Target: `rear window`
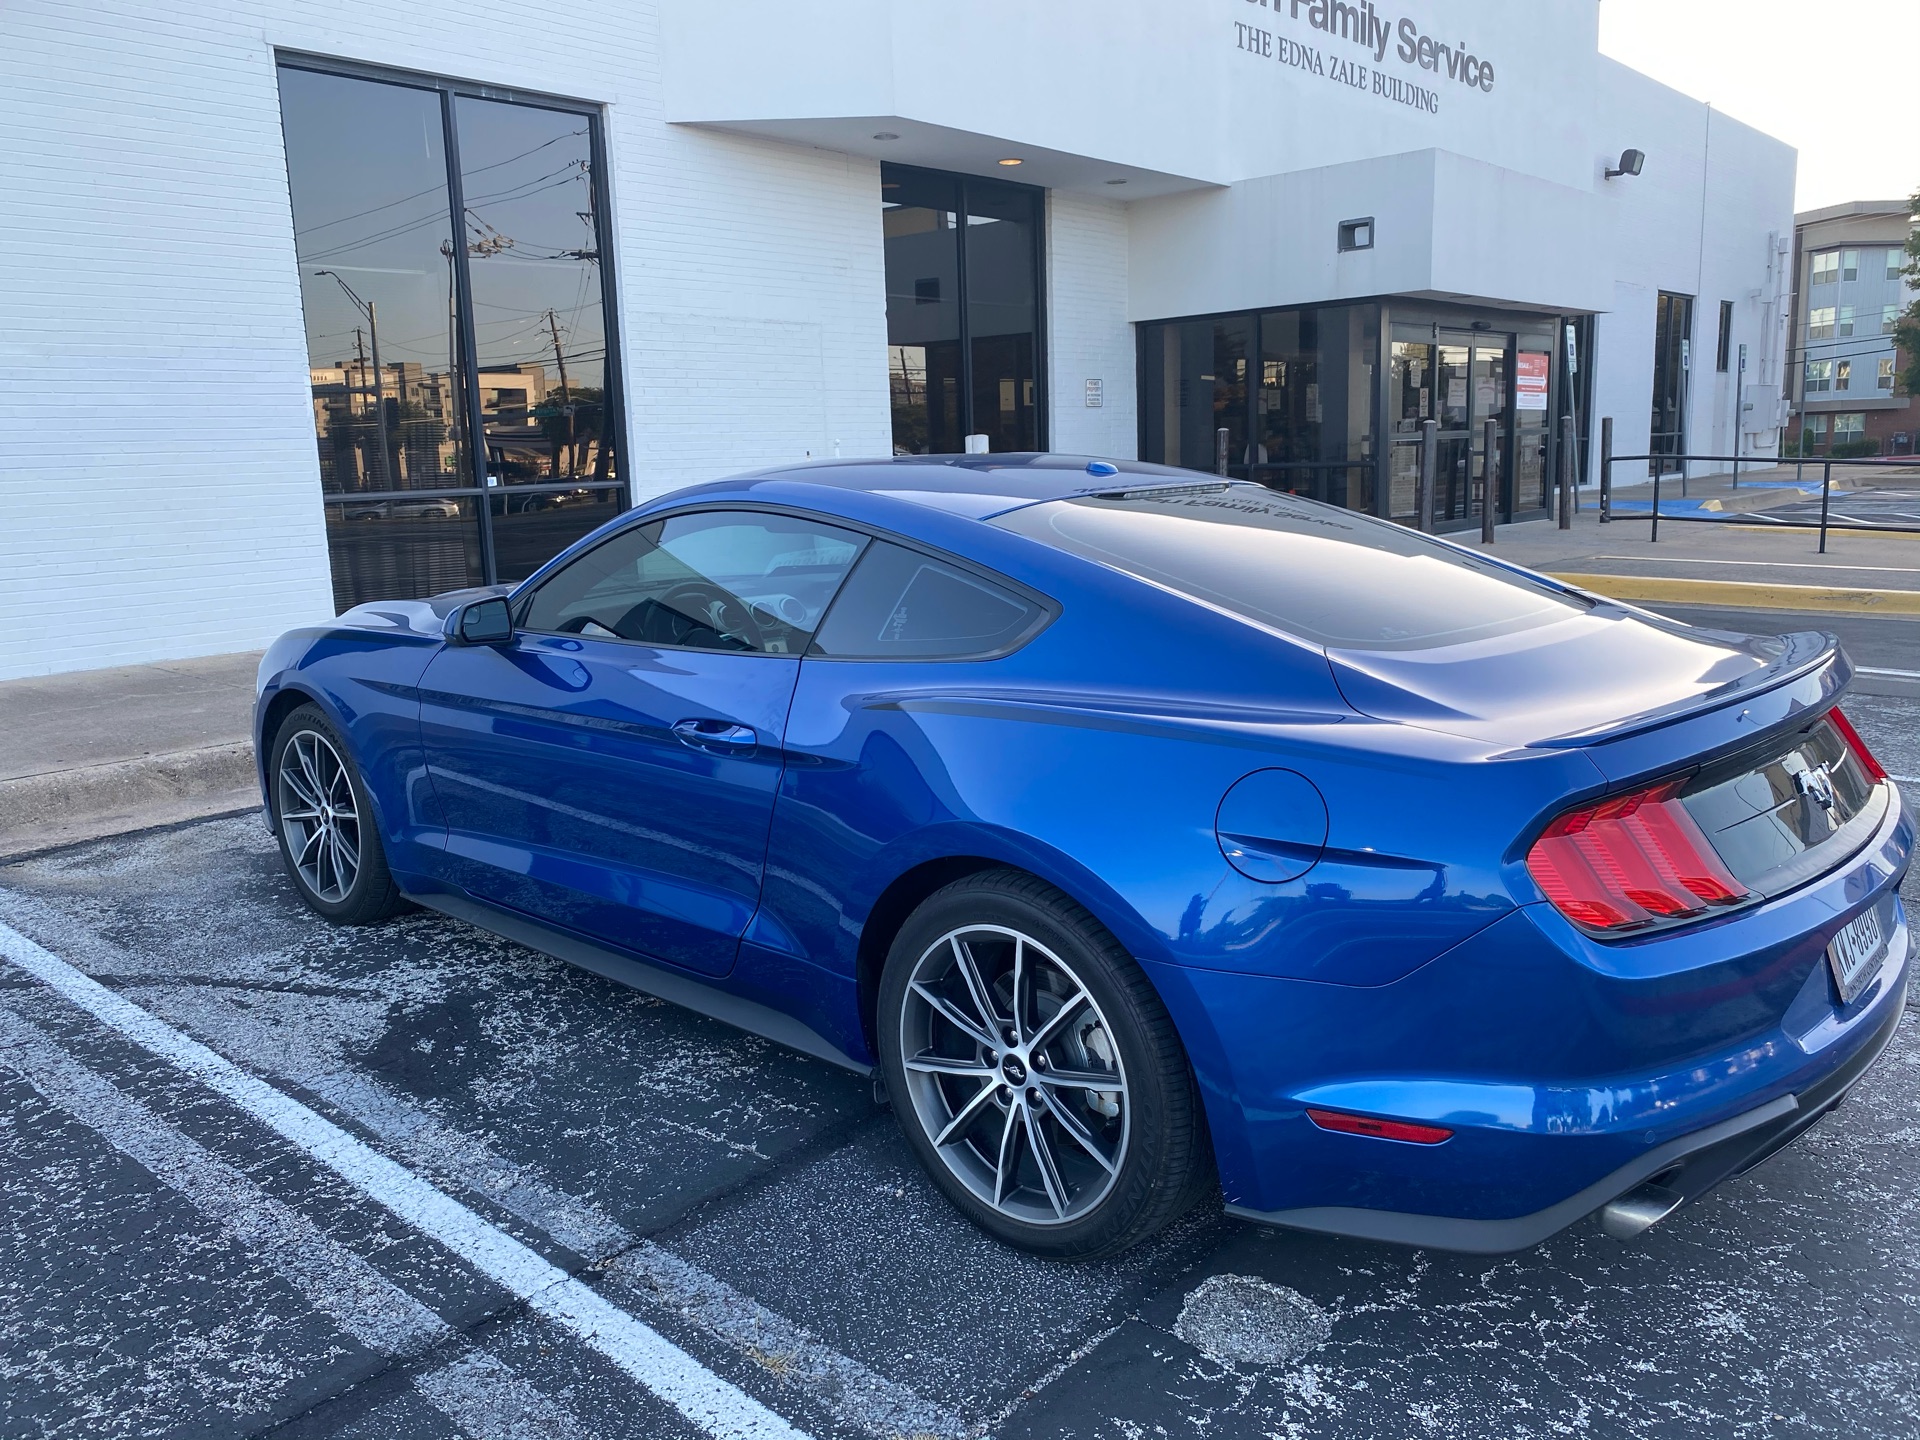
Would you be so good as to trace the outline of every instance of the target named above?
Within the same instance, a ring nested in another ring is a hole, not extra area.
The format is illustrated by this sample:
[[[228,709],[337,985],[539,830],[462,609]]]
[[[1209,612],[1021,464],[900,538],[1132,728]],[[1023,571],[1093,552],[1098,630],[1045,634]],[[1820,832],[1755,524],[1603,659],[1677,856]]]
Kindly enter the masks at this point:
[[[1389,522],[1241,483],[1163,491],[1143,491],[1049,502],[1010,512],[990,522],[1267,627],[1334,650],[1401,650],[1435,648],[1535,628],[1586,611],[1588,603]]]

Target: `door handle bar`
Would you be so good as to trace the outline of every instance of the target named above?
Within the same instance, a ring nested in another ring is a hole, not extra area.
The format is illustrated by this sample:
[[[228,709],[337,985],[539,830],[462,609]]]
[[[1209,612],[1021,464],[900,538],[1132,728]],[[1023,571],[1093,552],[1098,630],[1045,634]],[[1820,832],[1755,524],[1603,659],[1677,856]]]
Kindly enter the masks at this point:
[[[677,722],[671,728],[676,737],[691,748],[736,750],[752,748],[758,744],[757,732],[752,727],[719,719],[693,718]]]

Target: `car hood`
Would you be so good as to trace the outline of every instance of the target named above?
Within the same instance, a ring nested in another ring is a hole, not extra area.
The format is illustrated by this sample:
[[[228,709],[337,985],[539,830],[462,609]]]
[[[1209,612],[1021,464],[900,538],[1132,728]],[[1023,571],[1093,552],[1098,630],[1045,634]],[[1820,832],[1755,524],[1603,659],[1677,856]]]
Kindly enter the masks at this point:
[[[1525,631],[1461,645],[1403,651],[1328,651],[1328,658],[1343,696],[1361,714],[1517,747],[1615,737],[1733,701],[1793,678],[1827,662],[1838,646],[1832,637],[1813,633],[1763,637],[1699,629],[1618,604],[1602,603],[1589,612]]]

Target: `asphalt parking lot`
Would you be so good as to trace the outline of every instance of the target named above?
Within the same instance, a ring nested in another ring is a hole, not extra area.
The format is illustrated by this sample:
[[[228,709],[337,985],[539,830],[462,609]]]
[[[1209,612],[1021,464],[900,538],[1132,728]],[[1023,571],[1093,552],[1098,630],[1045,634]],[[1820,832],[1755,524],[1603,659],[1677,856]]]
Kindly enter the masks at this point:
[[[436,916],[417,914],[368,931],[329,930],[300,907],[257,818],[245,815],[101,842],[0,866],[0,1051],[0,1437],[670,1438],[702,1432],[659,1394],[700,1392],[751,1433],[840,1437],[1687,1437],[1920,1435],[1920,1049],[1911,1021],[1849,1104],[1790,1149],[1629,1245],[1582,1226],[1519,1256],[1460,1257],[1272,1231],[1199,1212],[1147,1247],[1102,1265],[1052,1266],[999,1249],[955,1216],[924,1180],[866,1082]],[[1920,698],[1894,685],[1855,697],[1848,709],[1891,772],[1920,778]],[[351,1184],[322,1152],[370,1178]]]

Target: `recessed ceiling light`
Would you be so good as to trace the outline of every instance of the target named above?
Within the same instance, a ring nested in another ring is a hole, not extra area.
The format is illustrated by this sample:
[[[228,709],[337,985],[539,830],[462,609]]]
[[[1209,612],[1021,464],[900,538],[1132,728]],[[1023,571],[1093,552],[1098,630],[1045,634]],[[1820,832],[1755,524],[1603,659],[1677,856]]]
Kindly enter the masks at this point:
[[[1021,165],[1024,161],[1019,158],[1004,158],[997,162],[1000,166],[1007,167],[1012,167]]]
[[[898,134],[894,132],[877,132],[871,137],[877,141],[894,141],[900,138]]]
[[[1106,184],[1116,186],[1128,183],[1127,179],[1123,178],[1116,178],[1105,181]]]

